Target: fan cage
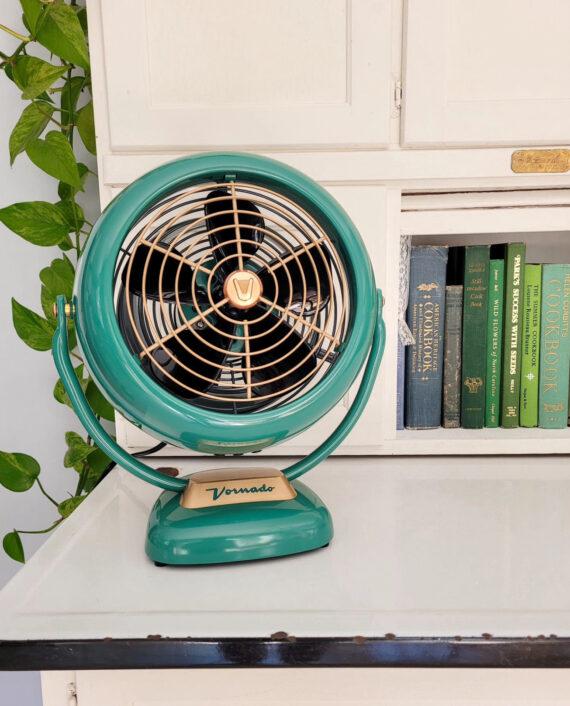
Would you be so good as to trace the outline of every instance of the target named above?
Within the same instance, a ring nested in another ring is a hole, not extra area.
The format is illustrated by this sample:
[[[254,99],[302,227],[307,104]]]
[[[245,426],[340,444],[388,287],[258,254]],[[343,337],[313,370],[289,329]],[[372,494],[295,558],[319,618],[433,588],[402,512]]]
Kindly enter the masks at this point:
[[[235,414],[250,413],[277,407],[299,398],[326,376],[340,356],[350,327],[351,315],[349,279],[333,232],[287,195],[251,181],[212,181],[177,189],[149,207],[130,228],[123,242],[116,262],[114,280],[114,307],[123,338],[146,372],[169,392],[195,406],[209,410]],[[259,272],[274,282],[274,296],[268,299],[262,291],[254,317],[232,306],[223,290],[223,283],[234,270]],[[218,213],[232,218],[233,237],[229,238],[227,224],[212,229],[206,214],[206,204],[218,201],[225,207]],[[147,280],[156,262],[160,258],[157,293]],[[164,274],[176,262],[173,289],[164,289]],[[272,332],[280,334],[261,350],[255,343],[268,338]],[[255,230],[262,241],[253,245],[245,234]],[[243,222],[259,214],[262,225]],[[224,237],[216,243],[216,231]],[[131,284],[140,277],[138,289]],[[222,190],[225,195],[211,198]]]

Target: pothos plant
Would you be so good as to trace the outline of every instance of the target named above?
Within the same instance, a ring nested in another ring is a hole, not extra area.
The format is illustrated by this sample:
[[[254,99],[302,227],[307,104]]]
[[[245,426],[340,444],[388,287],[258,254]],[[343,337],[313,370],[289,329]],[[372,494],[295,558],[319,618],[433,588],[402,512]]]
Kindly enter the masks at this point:
[[[14,45],[12,53],[0,52],[0,68],[21,92],[24,103],[22,112],[9,137],[10,161],[27,158],[37,167],[57,181],[57,201],[23,201],[0,208],[0,223],[33,245],[54,249],[54,260],[40,272],[41,294],[37,313],[12,298],[13,324],[17,334],[24,343],[36,351],[50,351],[56,324],[53,307],[58,294],[71,298],[76,266],[93,226],[85,217],[80,201],[86,182],[94,173],[76,157],[78,137],[89,152],[96,153],[87,34],[86,10],[73,0],[21,0],[23,29],[16,29],[0,24],[0,29],[10,37]],[[98,483],[110,467],[110,459],[88,439],[73,431],[65,433],[67,448],[62,464],[76,474],[74,493],[63,499],[55,499],[47,491],[40,479],[40,465],[35,458],[19,451],[0,451],[0,484],[10,491],[23,492],[36,486],[54,507],[54,521],[46,528],[15,528],[3,536],[3,549],[13,560],[25,562],[22,535],[48,533],[67,518]],[[88,375],[76,346],[74,333],[71,327],[70,342],[77,365],[75,370],[92,408],[99,418],[113,421],[113,410]],[[62,384],[58,380],[52,394],[58,403],[71,406]],[[50,59],[39,58],[38,53]]]

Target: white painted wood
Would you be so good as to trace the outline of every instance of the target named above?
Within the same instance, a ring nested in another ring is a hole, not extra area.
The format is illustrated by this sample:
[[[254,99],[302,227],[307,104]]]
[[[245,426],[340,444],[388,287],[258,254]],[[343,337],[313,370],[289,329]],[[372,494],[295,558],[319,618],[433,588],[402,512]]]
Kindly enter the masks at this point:
[[[343,146],[386,145],[389,141],[391,98],[391,0],[216,0],[172,0],[168,4],[157,0],[90,0],[93,26],[103,36],[110,144],[113,150],[138,151],[279,145],[284,146]]]
[[[478,209],[521,207],[570,206],[570,189],[544,189],[523,190],[457,192],[418,194],[402,194],[402,212],[410,211]],[[545,218],[546,223],[550,223],[550,218]]]
[[[417,150],[395,150],[313,151],[280,152],[275,150],[265,150],[262,154],[278,159],[299,169],[320,182],[328,184],[361,183],[373,183],[400,187],[407,192],[422,191],[467,191],[497,189],[570,188],[570,174],[514,174],[511,170],[511,157],[514,150],[510,148],[495,148],[491,149]],[[111,187],[122,187],[146,172],[183,154],[162,153],[130,154],[121,155],[105,152],[99,177],[101,188],[105,195],[104,206],[112,196]]]
[[[77,706],[76,689],[76,673],[73,671],[45,671],[41,673],[41,682],[43,706]]]
[[[306,482],[322,497],[332,511],[336,537],[328,548],[306,555],[243,565],[182,569],[157,568],[144,556],[143,545],[148,513],[158,490],[120,471],[114,471],[55,533],[0,593],[0,639],[144,637],[152,633],[175,637],[268,636],[280,629],[297,636],[409,635],[526,635],[570,633],[570,563],[562,561],[570,541],[570,465],[563,457],[463,457],[330,459],[306,477]],[[219,460],[202,460],[200,467],[219,466]],[[195,464],[187,461],[181,465],[187,470]],[[274,464],[284,468],[283,458]]]
[[[562,143],[570,141],[570,54],[567,50],[566,28],[570,22],[570,5],[564,0],[546,0],[522,3],[517,0],[504,0],[498,3],[493,0],[431,0],[407,0],[405,35],[406,39],[403,115],[403,142],[406,146],[513,145]]]
[[[162,706],[168,704],[179,706],[231,706],[245,704],[319,706],[330,704],[337,706],[433,706],[447,704],[455,706],[561,706],[568,703],[567,695],[570,689],[570,673],[566,670],[527,670],[487,669],[474,670],[398,669],[296,669],[278,670],[256,669],[238,670],[222,669],[119,671],[78,673],[79,706]]]

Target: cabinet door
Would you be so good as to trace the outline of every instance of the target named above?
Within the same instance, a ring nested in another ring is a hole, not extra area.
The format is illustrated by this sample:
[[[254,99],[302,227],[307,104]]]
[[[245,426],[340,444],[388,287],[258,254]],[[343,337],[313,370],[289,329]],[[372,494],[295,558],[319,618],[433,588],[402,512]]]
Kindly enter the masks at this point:
[[[570,24],[570,3],[565,0],[543,0],[536,2],[481,0],[408,0],[406,22],[403,142],[408,146],[436,145],[527,144],[557,144],[570,142],[570,52],[568,48],[567,28]]]
[[[373,264],[377,285],[385,290],[387,234],[389,214],[388,201],[388,192],[384,187],[369,185],[335,185],[328,188],[331,193],[347,211],[361,234]],[[383,365],[374,390],[361,419],[340,448],[340,453],[359,454],[376,453],[382,446],[380,440],[385,437],[390,421],[383,412],[389,376],[387,366]],[[359,378],[341,403],[316,424],[300,435],[276,447],[270,447],[261,453],[265,455],[293,455],[304,454],[315,448],[338,426],[354,398],[359,382]],[[122,445],[132,452],[151,447],[155,442],[146,434],[119,416],[117,422],[117,438]],[[384,312],[385,319],[389,318],[395,303],[393,299],[387,303]],[[176,450],[177,455],[187,454]],[[391,350],[392,341],[387,350]]]
[[[191,0],[90,0],[90,30],[100,36],[103,44],[102,65],[93,66],[96,80],[106,84],[111,150],[200,149],[213,147],[322,146],[386,145],[389,141],[391,0]]]
[[[400,669],[346,668],[342,669],[320,668],[258,669],[129,670],[77,672],[77,703],[83,706],[238,706],[325,706],[329,704],[336,706],[551,706],[566,704],[570,680],[567,670],[539,669],[518,670],[500,669]],[[55,706],[55,702],[48,702],[46,706]]]

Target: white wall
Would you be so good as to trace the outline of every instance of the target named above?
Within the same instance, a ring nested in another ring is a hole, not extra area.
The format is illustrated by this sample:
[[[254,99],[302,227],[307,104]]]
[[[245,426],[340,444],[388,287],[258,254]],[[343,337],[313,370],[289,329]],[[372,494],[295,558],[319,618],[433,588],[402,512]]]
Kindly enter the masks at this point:
[[[75,471],[64,468],[62,462],[65,446],[63,435],[66,430],[79,429],[72,412],[52,399],[52,390],[57,377],[50,354],[32,351],[17,336],[12,327],[10,298],[14,296],[23,304],[40,312],[39,297],[40,291],[39,270],[59,254],[57,248],[40,248],[27,243],[0,225],[0,450],[27,452],[37,458],[41,465],[41,476],[46,489],[58,499],[65,499],[67,491],[74,489]],[[16,87],[1,73],[0,78],[0,208],[16,201],[35,200],[57,200],[56,182],[33,166],[25,155],[20,155],[11,169],[9,164],[8,137],[24,106]],[[38,529],[46,527],[56,518],[55,509],[35,488],[23,494],[11,493],[0,486],[0,536],[13,528]],[[22,706],[36,706],[40,704],[38,675],[22,673],[0,674],[0,703]],[[0,23],[16,29],[21,27],[20,18],[21,10],[18,0],[5,0],[0,7]],[[91,221],[96,215],[98,201],[95,178],[91,177],[87,183],[86,205]],[[0,588],[21,566],[0,552]],[[46,535],[26,536],[25,547],[28,557],[45,541]],[[0,37],[0,49],[6,53],[13,51],[17,42],[3,33]],[[82,162],[90,159],[82,154]],[[95,169],[92,158],[88,163]]]

